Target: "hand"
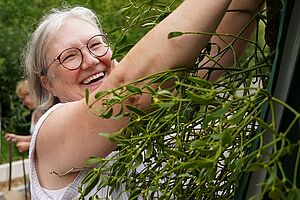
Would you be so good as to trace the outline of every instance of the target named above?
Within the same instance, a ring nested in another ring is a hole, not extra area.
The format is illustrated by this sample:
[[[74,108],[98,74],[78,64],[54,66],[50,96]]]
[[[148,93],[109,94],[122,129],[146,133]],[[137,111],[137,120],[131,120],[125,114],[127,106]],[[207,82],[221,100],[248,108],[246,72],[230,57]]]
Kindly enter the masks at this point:
[[[30,143],[28,142],[19,142],[16,144],[16,148],[17,147],[19,152],[22,153],[26,151],[28,151]]]
[[[5,136],[6,140],[12,142],[16,143],[17,141],[18,143],[17,135],[12,133],[6,133]]]

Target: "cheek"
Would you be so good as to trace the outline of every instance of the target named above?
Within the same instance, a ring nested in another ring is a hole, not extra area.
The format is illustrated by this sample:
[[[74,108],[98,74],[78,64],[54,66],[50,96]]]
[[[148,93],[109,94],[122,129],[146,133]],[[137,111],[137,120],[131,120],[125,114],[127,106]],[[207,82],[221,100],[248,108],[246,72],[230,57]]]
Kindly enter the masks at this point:
[[[106,66],[110,69],[112,69],[114,65],[114,62],[116,61],[112,60],[111,59],[112,55],[112,51],[110,49],[108,52],[104,57],[100,58],[101,62],[105,63]]]
[[[112,53],[111,49],[109,49],[107,53],[103,58],[103,59],[107,61],[111,61]]]
[[[60,69],[56,71],[57,72],[51,74],[51,79],[50,77],[51,82],[55,84],[55,83],[66,84],[71,84],[75,82],[76,82],[78,75],[78,70],[70,71],[63,68]]]

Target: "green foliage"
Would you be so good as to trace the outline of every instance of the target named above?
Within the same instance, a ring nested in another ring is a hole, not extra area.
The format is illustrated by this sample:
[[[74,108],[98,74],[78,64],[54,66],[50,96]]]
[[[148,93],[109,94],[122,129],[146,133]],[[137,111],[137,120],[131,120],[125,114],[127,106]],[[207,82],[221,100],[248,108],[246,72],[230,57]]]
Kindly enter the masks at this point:
[[[252,67],[241,72],[234,79],[230,76],[216,82],[213,86],[205,80],[194,77],[189,74],[182,75],[171,71],[144,78],[149,81],[141,90],[135,89],[134,82],[131,86],[117,88],[105,95],[114,95],[107,97],[100,95],[107,107],[100,116],[106,118],[130,117],[130,123],[120,131],[112,134],[101,133],[100,135],[118,143],[118,147],[113,158],[93,158],[89,164],[99,163],[99,167],[89,174],[93,177],[100,177],[110,171],[110,176],[99,180],[99,189],[107,185],[112,186],[112,190],[119,188],[121,183],[126,185],[126,190],[134,200],[135,195],[147,199],[157,198],[162,199],[205,199],[234,198],[242,173],[267,170],[268,177],[263,183],[263,192],[260,196],[267,194],[273,199],[279,194],[284,196],[294,191],[296,196],[299,190],[296,185],[297,170],[293,180],[288,180],[285,176],[279,158],[299,147],[299,143],[291,144],[288,138],[291,127],[300,125],[300,114],[277,99],[270,97],[266,89],[249,85],[238,77],[246,73],[254,75],[253,80],[257,77],[257,67]],[[123,103],[129,97],[142,92],[152,94],[153,103],[149,111],[144,111],[122,104],[128,108],[125,112],[112,116],[112,106],[119,103]],[[277,127],[275,116],[267,123],[261,117],[262,109],[267,105],[271,108],[271,113],[275,113],[275,105],[281,105],[294,114],[294,119],[288,128],[282,132],[276,132]],[[173,89],[176,93],[161,89],[154,90],[149,87],[158,76],[161,82],[173,77],[177,82]],[[86,178],[85,182],[96,187],[95,179]],[[259,148],[253,151],[252,146],[259,142]],[[270,136],[272,141],[265,140],[265,136]],[[298,152],[296,160],[300,160],[300,152]],[[268,153],[271,148],[275,149],[273,153]],[[114,161],[112,165],[107,165],[110,161]],[[224,81],[230,77],[232,81]]]
[[[27,135],[29,134],[29,130],[31,118],[31,114],[29,110],[24,107],[20,102],[15,95],[13,96],[9,96],[10,101],[9,108],[9,109],[13,111],[6,116],[2,119],[3,123],[1,124],[3,129],[1,133],[0,132],[1,150],[1,154],[0,163],[4,163],[8,162],[9,158],[9,142],[6,142],[4,136],[6,132],[15,133],[17,133],[21,135]],[[18,160],[22,157],[13,143],[13,148],[13,153],[12,151],[13,160]]]
[[[242,176],[246,173],[266,170],[267,178],[261,182],[262,188],[262,193],[256,196],[261,199],[267,196],[272,199],[297,199],[300,191],[296,184],[298,164],[300,157],[300,150],[296,156],[297,161],[291,181],[286,176],[280,158],[288,154],[293,150],[300,149],[300,142],[292,143],[288,140],[292,127],[300,125],[300,114],[292,108],[270,95],[267,89],[271,65],[271,59],[261,34],[262,23],[254,39],[250,41],[250,47],[245,58],[241,62],[236,59],[234,67],[228,68],[218,65],[218,61],[210,54],[211,44],[198,56],[200,62],[205,56],[216,63],[207,73],[206,79],[215,71],[222,70],[226,72],[220,79],[213,83],[197,77],[197,71],[208,69],[200,65],[196,65],[194,70],[173,70],[149,76],[124,86],[96,94],[96,101],[102,100],[104,106],[101,111],[92,108],[95,102],[89,102],[90,108],[100,117],[118,120],[122,117],[129,117],[130,121],[127,126],[114,133],[99,133],[99,135],[117,143],[117,149],[110,158],[92,158],[86,163],[98,166],[88,174],[81,185],[89,185],[86,189],[80,188],[82,200],[92,188],[100,189],[107,186],[111,186],[110,192],[117,190],[123,185],[131,200],[139,198],[146,199],[235,199]],[[295,116],[286,130],[277,131],[275,111],[279,107],[283,107]],[[143,110],[126,104],[127,98],[144,93],[152,95],[152,104],[149,109]],[[156,5],[156,1],[131,1],[130,5],[121,10],[130,13],[140,12],[140,16]],[[178,37],[184,34],[213,34],[209,33],[175,32],[169,34],[169,38]],[[135,23],[148,17],[139,18],[134,15],[126,15],[128,20]],[[150,26],[155,25],[158,14],[153,18],[142,22]],[[263,114],[267,107],[272,115],[271,119],[266,121]],[[171,80],[176,84],[169,89],[164,89],[163,84]],[[219,49],[219,55],[223,55],[227,51],[231,49],[232,43],[224,49]],[[122,105],[120,112],[113,112],[113,107],[116,103]],[[256,16],[264,22],[264,11]],[[122,46],[126,41],[123,37],[118,44]],[[154,83],[160,86],[156,89],[151,88]],[[162,17],[166,14],[165,10],[160,10]],[[231,37],[238,39],[239,35]]]
[[[114,27],[107,32],[114,37],[116,31],[118,34],[118,36],[115,43],[113,47],[114,51],[113,58],[121,59],[139,39],[143,36],[152,28],[168,15],[180,1],[172,0],[147,0],[143,1],[137,0],[132,0],[126,2],[130,2],[121,8],[118,13],[121,15],[123,20]]]

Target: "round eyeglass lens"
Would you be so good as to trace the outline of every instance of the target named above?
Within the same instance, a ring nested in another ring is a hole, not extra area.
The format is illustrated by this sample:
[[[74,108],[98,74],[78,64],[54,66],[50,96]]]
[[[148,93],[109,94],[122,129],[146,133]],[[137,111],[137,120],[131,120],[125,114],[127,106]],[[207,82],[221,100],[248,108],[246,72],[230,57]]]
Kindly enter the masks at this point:
[[[97,35],[93,37],[88,41],[88,42],[87,46],[90,52],[95,56],[103,56],[108,52],[109,46],[107,38],[103,35]]]
[[[63,52],[62,53],[60,57],[61,64],[66,68],[72,70],[76,69],[81,65],[82,59],[82,54],[80,50],[81,49],[74,48],[70,48],[68,49],[67,49]]]

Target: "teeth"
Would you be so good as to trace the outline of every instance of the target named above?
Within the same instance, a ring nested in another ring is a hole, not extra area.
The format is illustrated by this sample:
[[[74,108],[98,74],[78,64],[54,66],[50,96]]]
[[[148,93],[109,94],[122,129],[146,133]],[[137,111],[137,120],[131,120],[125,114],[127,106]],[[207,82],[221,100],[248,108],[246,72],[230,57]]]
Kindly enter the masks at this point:
[[[100,73],[94,75],[83,81],[84,84],[88,84],[93,80],[100,78],[98,77],[103,77],[104,76],[104,72],[100,72]]]

